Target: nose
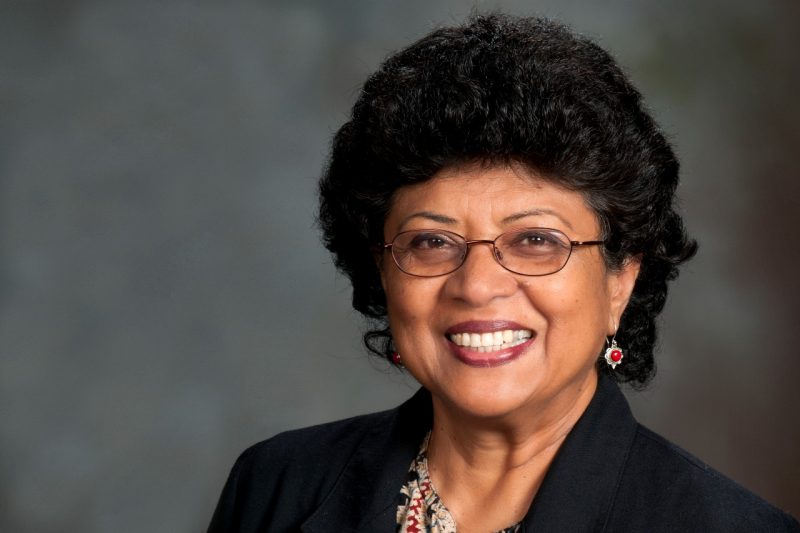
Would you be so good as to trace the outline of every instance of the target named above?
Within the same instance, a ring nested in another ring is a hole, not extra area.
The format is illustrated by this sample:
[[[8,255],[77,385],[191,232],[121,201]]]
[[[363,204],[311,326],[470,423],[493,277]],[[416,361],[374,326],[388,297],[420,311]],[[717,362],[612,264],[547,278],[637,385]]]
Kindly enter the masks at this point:
[[[469,241],[469,245],[466,258],[461,267],[450,275],[445,286],[445,293],[450,297],[464,302],[475,307],[485,306],[495,299],[509,296],[517,290],[517,280],[514,274],[505,269],[498,261],[492,241],[478,240],[480,241]]]

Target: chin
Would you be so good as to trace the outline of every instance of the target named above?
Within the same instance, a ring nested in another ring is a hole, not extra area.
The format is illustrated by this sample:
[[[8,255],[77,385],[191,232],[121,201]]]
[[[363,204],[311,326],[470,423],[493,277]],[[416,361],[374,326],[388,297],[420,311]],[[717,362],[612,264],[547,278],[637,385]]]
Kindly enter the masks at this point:
[[[494,419],[502,418],[529,409],[536,409],[538,395],[535,379],[531,377],[530,373],[517,369],[506,368],[502,369],[498,368],[499,372],[491,372],[505,375],[488,376],[485,368],[478,380],[466,380],[455,387],[446,390],[442,387],[429,388],[434,396],[451,408],[467,416],[479,418]],[[519,376],[526,376],[525,380],[520,380]]]

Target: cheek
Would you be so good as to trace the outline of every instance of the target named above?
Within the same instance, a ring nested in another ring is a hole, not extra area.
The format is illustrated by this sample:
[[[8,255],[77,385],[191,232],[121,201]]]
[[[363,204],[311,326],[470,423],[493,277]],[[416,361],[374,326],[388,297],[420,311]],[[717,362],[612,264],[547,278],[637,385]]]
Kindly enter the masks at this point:
[[[397,276],[389,276],[384,288],[386,294],[387,306],[389,311],[390,319],[395,318],[400,318],[414,313],[413,306],[414,298],[409,296],[409,292],[414,292]]]
[[[543,278],[525,283],[525,289],[532,306],[542,315],[546,322],[548,344],[552,343],[568,345],[572,343],[591,346],[603,339],[610,306],[605,284],[602,277],[593,272],[581,272],[581,275],[557,276],[547,279]]]
[[[550,322],[560,322],[575,316],[576,310],[579,314],[581,310],[585,306],[587,294],[585,288],[564,277],[553,277],[551,278],[540,278],[523,282],[522,286],[530,305]]]
[[[426,326],[435,312],[438,289],[430,280],[415,278],[396,273],[385,277],[385,288],[390,325],[395,336],[401,336],[413,329]]]

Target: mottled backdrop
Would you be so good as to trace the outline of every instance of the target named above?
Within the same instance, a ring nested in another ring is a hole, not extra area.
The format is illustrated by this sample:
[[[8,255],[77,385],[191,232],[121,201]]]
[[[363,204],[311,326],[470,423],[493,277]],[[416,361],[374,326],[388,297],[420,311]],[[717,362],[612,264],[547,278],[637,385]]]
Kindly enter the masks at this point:
[[[800,514],[800,310],[800,231],[800,108],[796,94],[800,85],[800,4],[794,0],[563,1],[472,2],[411,0],[214,2],[0,0],[0,531],[187,532],[204,529],[231,464],[244,447],[284,429],[392,406],[413,393],[413,381],[367,357],[359,343],[360,319],[349,308],[349,285],[335,272],[314,228],[315,186],[333,132],[343,122],[365,76],[390,52],[440,24],[461,21],[473,6],[557,17],[616,52],[672,139],[683,162],[682,204],[689,226],[702,246],[675,286],[663,322],[659,375],[647,392],[629,395],[641,420],[794,515]]]

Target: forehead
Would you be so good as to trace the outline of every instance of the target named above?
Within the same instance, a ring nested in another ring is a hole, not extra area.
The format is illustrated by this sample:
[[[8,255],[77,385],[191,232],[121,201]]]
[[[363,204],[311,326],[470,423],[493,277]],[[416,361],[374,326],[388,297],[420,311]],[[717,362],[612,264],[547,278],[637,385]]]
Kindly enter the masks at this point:
[[[401,188],[395,193],[385,226],[388,231],[395,231],[428,225],[433,221],[449,219],[448,224],[455,228],[480,230],[487,229],[505,229],[509,226],[543,226],[575,232],[596,232],[598,227],[597,218],[581,193],[564,188],[528,170],[506,166],[485,167],[471,166],[467,167],[451,167],[444,169],[425,182]]]

